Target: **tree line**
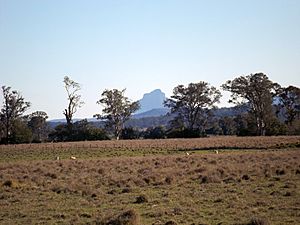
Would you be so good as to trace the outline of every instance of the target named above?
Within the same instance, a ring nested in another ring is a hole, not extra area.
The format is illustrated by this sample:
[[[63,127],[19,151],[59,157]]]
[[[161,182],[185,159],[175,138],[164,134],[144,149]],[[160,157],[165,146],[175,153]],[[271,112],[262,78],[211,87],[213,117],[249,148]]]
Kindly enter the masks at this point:
[[[85,120],[74,122],[73,118],[78,109],[84,105],[80,93],[81,89],[80,84],[65,76],[63,81],[67,96],[68,103],[63,113],[67,122],[51,128],[47,122],[48,117],[46,112],[40,111],[25,115],[31,104],[17,91],[5,86],[2,87],[3,103],[0,114],[0,134],[1,144],[55,141],[70,141],[115,139],[156,138],[172,138],[201,137],[209,134],[226,135],[289,135],[300,134],[300,89],[295,86],[284,87],[271,81],[264,73],[255,73],[226,81],[220,88],[225,91],[229,91],[231,95],[229,102],[234,103],[236,112],[234,116],[215,116],[216,106],[222,96],[220,90],[204,81],[174,87],[172,96],[164,101],[164,105],[169,108],[168,123],[163,126],[151,126],[146,129],[139,129],[125,125],[134,113],[140,108],[139,101],[131,101],[125,95],[126,89],[121,90],[115,89],[102,91],[101,97],[96,103],[103,106],[102,112],[94,115],[104,126],[99,127]]]

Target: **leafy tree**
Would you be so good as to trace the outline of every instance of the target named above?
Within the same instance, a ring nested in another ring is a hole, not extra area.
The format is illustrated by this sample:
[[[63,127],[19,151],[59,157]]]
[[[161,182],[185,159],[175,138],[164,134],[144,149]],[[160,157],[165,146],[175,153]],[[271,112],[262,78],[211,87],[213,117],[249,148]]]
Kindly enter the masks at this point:
[[[78,93],[81,89],[80,84],[72,80],[67,76],[65,76],[64,79],[65,88],[67,93],[68,99],[68,107],[64,110],[63,115],[64,113],[67,123],[67,125],[69,132],[72,128],[72,122],[73,116],[77,111],[77,109],[81,107],[84,103],[85,102],[81,101],[81,95],[78,94]]]
[[[293,121],[294,121],[298,118],[299,120],[300,112],[300,90],[298,87],[290,86],[286,88],[281,88],[279,92],[279,106],[284,110],[285,120],[286,124],[291,125],[292,125]]]
[[[242,114],[238,115],[234,118],[234,121],[236,125],[236,134],[239,136],[252,136],[256,135],[256,124],[253,117],[248,113],[240,113]]]
[[[46,121],[48,117],[46,112],[40,111],[35,111],[37,112],[33,112],[30,116],[29,114],[28,122],[28,126],[31,130],[33,138],[33,142],[42,142],[46,140],[48,135],[49,128]]]
[[[236,125],[233,117],[230,117],[226,116],[219,119],[219,125],[222,130],[222,134],[225,135],[232,135],[236,134]]]
[[[166,131],[165,127],[161,126],[156,126],[158,127],[151,127],[146,130],[143,135],[145,139],[162,139],[166,138]]]
[[[121,138],[126,140],[127,139],[139,139],[140,135],[140,134],[139,130],[135,129],[131,127],[124,127],[126,128],[122,129],[121,136]]]
[[[138,110],[140,106],[139,105],[138,101],[134,102],[132,102],[126,97],[124,95],[126,88],[121,91],[116,89],[111,89],[113,90],[106,90],[101,94],[102,98],[96,102],[98,103],[96,104],[101,104],[105,107],[102,111],[102,115],[98,114],[94,115],[99,119],[103,119],[106,121],[106,125],[108,128],[112,128],[112,129],[117,140],[119,139],[121,135],[122,129],[124,129],[124,123],[129,119],[132,114],[133,113]]]
[[[103,129],[94,127],[92,124],[87,121],[87,119],[86,119],[75,122],[73,125],[72,140],[72,141],[76,141],[95,140],[107,140],[109,139],[106,133]]]
[[[21,117],[26,110],[30,107],[30,102],[26,102],[22,96],[18,91],[11,91],[11,87],[2,86],[3,98],[4,98],[2,110],[1,108],[1,122],[4,129],[4,133],[5,143],[8,144],[12,134],[12,131],[14,127],[14,122]]]
[[[272,120],[274,116],[273,108],[272,107],[273,99],[279,87],[279,85],[270,81],[266,75],[262,73],[258,73],[245,76],[241,76],[232,80],[228,80],[225,84],[221,85],[223,89],[231,92],[231,98],[229,102],[232,102],[238,104],[245,103],[245,101],[249,105],[250,109],[249,113],[254,117],[256,126],[256,135],[265,135],[267,127],[270,126],[270,120]]]
[[[58,142],[71,141],[70,137],[71,137],[70,133],[66,124],[60,124],[56,126],[53,131],[49,133],[49,140],[51,141]]]
[[[186,87],[183,85],[179,85],[173,89],[173,94],[170,99],[167,99],[164,104],[171,109],[171,114],[172,112],[175,116],[172,122],[175,127],[182,129],[195,130],[199,130],[200,132],[204,132],[208,117],[210,116],[210,111],[214,106],[215,103],[219,102],[221,95],[220,91],[214,87],[205,82],[202,81],[198,83],[191,83]]]
[[[26,118],[22,117],[24,118],[18,118],[13,121],[13,125],[10,138],[10,142],[13,143],[17,144],[24,143],[30,143],[32,140],[32,133],[30,129],[27,125],[27,123]]]

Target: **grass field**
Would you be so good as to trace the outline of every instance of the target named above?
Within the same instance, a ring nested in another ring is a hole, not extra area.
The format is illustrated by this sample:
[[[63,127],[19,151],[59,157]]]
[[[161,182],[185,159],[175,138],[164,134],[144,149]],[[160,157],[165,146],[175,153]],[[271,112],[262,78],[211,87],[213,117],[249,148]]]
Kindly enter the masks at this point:
[[[34,145],[0,146],[0,224],[163,224],[300,224],[300,136],[292,137],[258,137],[248,138],[226,137],[214,137],[201,139],[120,141],[42,144]],[[75,156],[77,160],[71,160],[69,156]],[[214,153],[213,149],[218,149],[219,154]],[[58,155],[61,160],[54,160]]]

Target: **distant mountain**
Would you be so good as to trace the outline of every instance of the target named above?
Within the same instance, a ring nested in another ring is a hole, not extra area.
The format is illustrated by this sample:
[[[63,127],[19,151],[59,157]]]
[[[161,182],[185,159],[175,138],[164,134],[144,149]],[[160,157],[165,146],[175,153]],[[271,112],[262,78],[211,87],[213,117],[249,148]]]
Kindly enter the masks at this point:
[[[167,108],[155,108],[157,109],[152,109],[148,111],[136,114],[131,117],[135,119],[141,118],[152,117],[154,117],[163,116],[167,114],[169,111],[169,109]]]
[[[163,104],[166,98],[164,93],[159,89],[157,89],[149,93],[144,94],[142,99],[140,101],[139,99],[140,107],[140,109],[135,113],[138,114],[142,113],[155,109],[161,109],[165,108]]]

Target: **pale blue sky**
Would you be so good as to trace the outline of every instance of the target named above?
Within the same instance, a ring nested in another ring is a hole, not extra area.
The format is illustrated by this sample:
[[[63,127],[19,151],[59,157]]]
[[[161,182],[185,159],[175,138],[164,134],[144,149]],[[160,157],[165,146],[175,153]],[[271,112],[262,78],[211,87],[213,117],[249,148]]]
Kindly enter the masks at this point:
[[[89,117],[100,112],[100,107],[96,102],[105,88],[127,88],[127,95],[133,100],[139,100],[144,93],[160,88],[169,96],[176,85],[204,81],[218,87],[227,80],[242,75],[258,72],[265,72],[270,79],[284,86],[291,85],[300,86],[300,0],[221,0],[217,1],[165,0],[136,0],[76,1],[54,0],[32,1],[0,0],[0,85],[11,86],[22,93],[24,97],[32,103],[31,111],[42,110],[47,112],[51,119],[64,117],[62,113],[66,105],[66,95],[62,82],[65,75],[82,84],[82,97],[86,103],[74,117],[79,118]],[[220,106],[227,105],[225,95]]]

